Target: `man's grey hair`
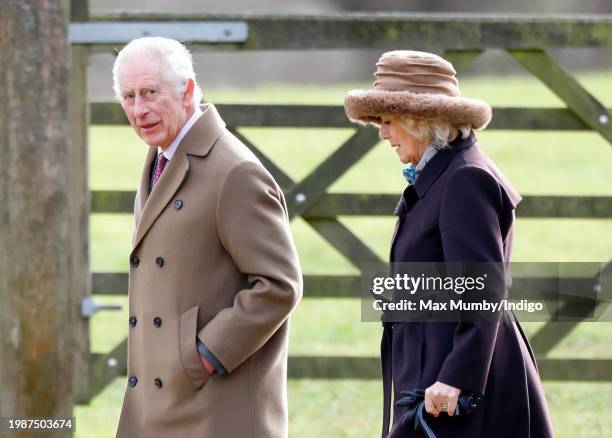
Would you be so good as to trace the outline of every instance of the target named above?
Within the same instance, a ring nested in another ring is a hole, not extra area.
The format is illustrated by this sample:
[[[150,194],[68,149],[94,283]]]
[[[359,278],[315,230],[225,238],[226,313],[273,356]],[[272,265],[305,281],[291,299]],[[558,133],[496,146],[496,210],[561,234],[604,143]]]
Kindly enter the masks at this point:
[[[160,64],[160,71],[163,79],[171,84],[175,90],[178,97],[182,96],[186,89],[188,79],[192,79],[194,83],[194,92],[193,101],[195,105],[199,105],[202,97],[202,92],[196,81],[196,76],[193,67],[193,62],[191,54],[184,45],[175,40],[162,37],[144,37],[131,40],[118,54],[114,63],[112,72],[113,78],[113,88],[116,98],[119,102],[123,101],[119,84],[119,72],[125,59],[134,60],[145,58],[159,60]]]
[[[429,140],[429,145],[433,146],[437,149],[445,149],[449,148],[449,142],[455,139],[455,134],[463,138],[467,138],[470,134],[471,130],[471,126],[454,126],[448,123],[440,122],[433,122],[413,119],[403,116],[400,120],[404,129],[405,129],[419,141]]]

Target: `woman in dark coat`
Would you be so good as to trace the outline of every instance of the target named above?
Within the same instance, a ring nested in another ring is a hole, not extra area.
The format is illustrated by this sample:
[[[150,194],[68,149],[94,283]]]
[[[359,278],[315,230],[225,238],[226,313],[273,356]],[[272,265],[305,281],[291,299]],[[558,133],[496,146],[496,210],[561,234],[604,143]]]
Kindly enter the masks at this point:
[[[491,107],[483,101],[461,97],[452,64],[434,54],[409,51],[394,51],[383,54],[379,61],[373,90],[353,90],[346,95],[345,108],[350,120],[363,124],[371,123],[379,127],[381,139],[388,140],[402,163],[410,165],[403,172],[410,184],[405,190],[396,208],[398,219],[390,253],[390,262],[496,262],[501,266],[510,261],[514,224],[514,211],[521,197],[477,144],[474,131],[485,127],[491,119]],[[533,354],[518,322],[510,311],[502,311],[497,322],[412,322],[386,323],[381,346],[385,403],[382,437],[425,437],[424,431],[403,427],[400,420],[407,408],[394,407],[392,429],[388,432],[392,383],[394,400],[402,398],[401,391],[424,388],[425,418],[437,438],[452,437],[538,438],[554,437],[546,400]],[[468,415],[455,415],[459,394],[469,394],[480,396],[475,410]],[[505,293],[510,284],[502,280],[502,288]]]

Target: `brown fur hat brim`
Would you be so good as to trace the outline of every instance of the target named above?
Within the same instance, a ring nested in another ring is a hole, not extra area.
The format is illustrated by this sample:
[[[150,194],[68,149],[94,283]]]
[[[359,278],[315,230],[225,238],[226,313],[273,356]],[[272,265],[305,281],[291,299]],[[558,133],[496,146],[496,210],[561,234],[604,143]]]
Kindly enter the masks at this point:
[[[477,130],[485,128],[492,118],[492,109],[486,102],[476,99],[461,97],[454,97],[438,94],[413,93],[408,91],[367,90],[352,90],[347,93],[344,104],[346,114],[351,121],[363,124],[370,123],[379,126],[381,122],[381,117],[388,116],[402,116],[417,119],[450,123],[455,126],[469,126]]]

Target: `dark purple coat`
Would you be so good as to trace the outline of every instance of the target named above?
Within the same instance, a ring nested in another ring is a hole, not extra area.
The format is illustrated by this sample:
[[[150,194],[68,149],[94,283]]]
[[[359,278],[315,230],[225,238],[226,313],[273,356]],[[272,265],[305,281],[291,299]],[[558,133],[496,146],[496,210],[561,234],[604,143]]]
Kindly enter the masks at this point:
[[[392,376],[394,399],[398,399],[402,390],[425,389],[437,381],[471,392],[477,392],[483,395],[475,412],[466,417],[449,417],[443,413],[437,419],[427,414],[428,421],[438,438],[461,437],[529,438],[554,436],[546,401],[533,354],[520,326],[511,312],[505,312],[499,323],[481,322],[419,322],[386,324],[381,349],[383,368]],[[395,211],[398,219],[390,253],[390,262],[430,262],[439,261],[510,262],[513,236],[514,210],[521,197],[477,144],[473,133],[469,138],[454,140],[448,149],[438,152],[426,165],[415,184],[405,190]],[[404,437],[420,437],[425,435],[413,430],[400,435]],[[404,408],[394,408],[394,423],[401,416]]]

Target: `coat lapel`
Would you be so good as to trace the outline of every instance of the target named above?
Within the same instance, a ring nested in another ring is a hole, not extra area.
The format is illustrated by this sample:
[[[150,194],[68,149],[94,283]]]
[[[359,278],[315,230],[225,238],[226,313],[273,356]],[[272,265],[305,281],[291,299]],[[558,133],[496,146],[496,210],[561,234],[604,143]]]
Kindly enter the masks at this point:
[[[166,206],[170,201],[184,180],[188,170],[189,164],[187,157],[184,153],[175,153],[172,159],[167,166],[154,189],[151,192],[144,205],[142,212],[141,217],[136,226],[136,232],[133,245],[133,249],[137,246]]]
[[[203,114],[184,137],[153,190],[149,194],[150,168],[156,156],[157,149],[152,147],[147,155],[141,178],[139,193],[139,205],[136,210],[136,226],[132,249],[136,248],[182,184],[188,173],[189,167],[188,155],[206,156],[223,131],[225,125],[213,104],[206,104],[201,107]]]
[[[400,197],[399,201],[395,208],[394,213],[398,217],[392,237],[389,258],[392,263],[394,261],[393,254],[400,223],[414,206],[426,193],[431,186],[438,178],[447,167],[454,155],[461,149],[472,146],[475,142],[475,137],[473,133],[466,139],[457,139],[451,143],[451,148],[439,151],[427,164],[414,185],[408,186]]]

